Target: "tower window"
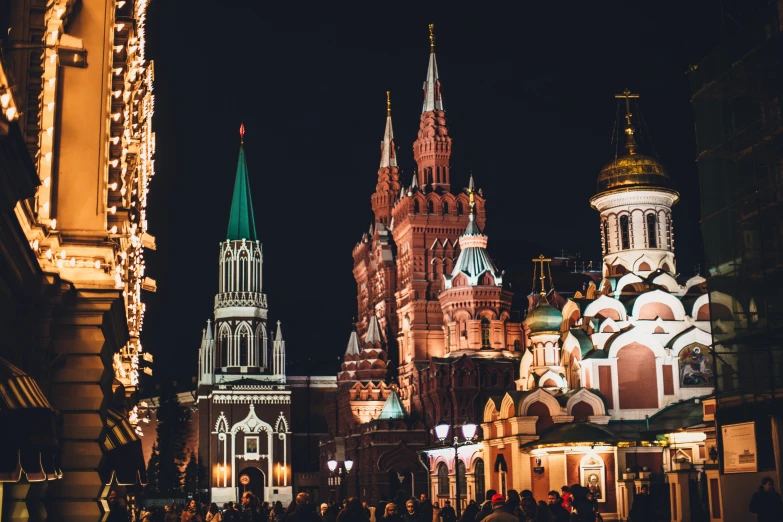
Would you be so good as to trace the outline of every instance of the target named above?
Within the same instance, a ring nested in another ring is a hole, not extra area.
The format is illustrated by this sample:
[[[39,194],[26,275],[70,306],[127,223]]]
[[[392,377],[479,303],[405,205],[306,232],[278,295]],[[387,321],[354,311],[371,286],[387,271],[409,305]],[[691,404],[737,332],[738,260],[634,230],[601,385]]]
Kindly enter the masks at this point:
[[[648,244],[649,248],[657,248],[657,222],[656,215],[652,213],[647,214],[646,218],[648,237]]]
[[[491,348],[490,333],[490,324],[489,320],[484,316],[481,320],[481,332],[482,348]]]
[[[448,202],[444,201],[443,204],[443,214],[445,215],[449,214],[449,207]]]
[[[608,254],[609,247],[609,243],[608,226],[607,220],[602,220],[602,227],[603,253]]]
[[[418,201],[414,201],[413,208],[414,213],[419,213],[420,210],[419,203]]]
[[[433,214],[434,212],[434,205],[432,200],[431,200],[427,202],[427,211],[429,214]]]
[[[462,202],[458,202],[457,205],[457,213],[458,215],[462,215],[464,212],[464,210]]]
[[[621,249],[625,250],[630,248],[630,241],[629,218],[626,214],[620,217],[620,225],[621,245]]]

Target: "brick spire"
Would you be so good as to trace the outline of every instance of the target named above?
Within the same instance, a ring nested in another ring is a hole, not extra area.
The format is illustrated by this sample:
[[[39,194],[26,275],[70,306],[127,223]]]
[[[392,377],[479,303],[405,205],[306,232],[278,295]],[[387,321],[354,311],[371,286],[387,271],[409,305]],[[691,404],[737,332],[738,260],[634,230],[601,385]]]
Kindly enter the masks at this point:
[[[418,166],[418,184],[424,191],[450,192],[450,168],[449,163],[451,152],[451,139],[448,135],[445,113],[443,107],[437,64],[434,51],[434,44],[433,25],[430,23],[430,54],[427,75],[424,85],[424,96],[423,109],[420,119],[420,126],[417,140],[413,143],[414,158]]]
[[[387,91],[387,113],[386,124],[383,139],[381,143],[381,157],[376,190],[371,199],[376,221],[388,226],[391,220],[391,213],[400,189],[399,176],[391,117],[390,91]]]

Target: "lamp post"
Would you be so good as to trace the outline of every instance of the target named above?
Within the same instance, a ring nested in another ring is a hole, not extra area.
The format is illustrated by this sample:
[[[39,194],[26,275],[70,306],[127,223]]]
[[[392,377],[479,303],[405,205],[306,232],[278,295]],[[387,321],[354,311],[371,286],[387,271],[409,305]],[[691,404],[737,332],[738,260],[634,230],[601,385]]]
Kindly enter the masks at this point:
[[[456,434],[450,440],[448,437],[451,426],[444,421],[442,419],[435,428],[435,432],[437,437],[441,442],[445,446],[454,448],[455,454],[455,482],[456,504],[456,516],[458,521],[461,517],[461,498],[460,477],[458,449],[463,446],[475,444],[474,440],[477,432],[477,425],[469,422],[462,425],[462,433],[465,440],[461,442]]]
[[[349,459],[346,460],[341,463],[334,459],[331,459],[326,463],[333,477],[337,479],[337,482],[340,487],[340,494],[344,497],[337,500],[345,500],[343,473],[344,469],[346,477],[351,471],[354,464],[353,460]]]

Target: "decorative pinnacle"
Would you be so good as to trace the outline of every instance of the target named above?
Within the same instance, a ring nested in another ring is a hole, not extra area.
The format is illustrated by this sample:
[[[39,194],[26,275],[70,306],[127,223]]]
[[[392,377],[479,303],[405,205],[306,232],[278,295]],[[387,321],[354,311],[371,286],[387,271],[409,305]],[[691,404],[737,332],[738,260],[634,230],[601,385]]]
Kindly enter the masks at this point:
[[[639,99],[639,94],[632,94],[629,89],[626,88],[622,94],[615,95],[616,99],[624,98],[626,106],[626,114],[625,118],[627,122],[625,129],[626,137],[626,142],[625,147],[630,155],[634,155],[636,152],[636,144],[634,136],[635,130],[631,122],[632,113],[630,107],[630,99]]]
[[[435,39],[433,31],[434,29],[434,24],[429,24],[429,32],[430,48],[431,52],[434,52],[435,43]]]
[[[541,285],[541,289],[540,294],[542,298],[546,298],[545,281],[546,277],[544,274],[544,263],[551,263],[551,258],[545,258],[542,253],[538,258],[531,260],[535,263],[540,264],[539,277]]]
[[[471,170],[470,177],[469,186],[467,192],[469,197],[470,215],[472,220],[475,213],[475,186],[472,172]]]
[[[244,138],[245,130],[244,125],[242,122],[240,126],[240,132],[239,130],[241,145],[245,144],[244,143]]]
[[[387,117],[391,115],[391,108],[390,95],[390,91],[386,91],[386,95],[387,113]]]

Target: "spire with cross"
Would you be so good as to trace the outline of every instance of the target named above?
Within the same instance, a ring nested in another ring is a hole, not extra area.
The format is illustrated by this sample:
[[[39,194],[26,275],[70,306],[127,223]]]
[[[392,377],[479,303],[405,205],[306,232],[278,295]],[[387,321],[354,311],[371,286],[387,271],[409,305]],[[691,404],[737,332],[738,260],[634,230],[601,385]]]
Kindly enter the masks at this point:
[[[550,282],[550,287],[553,287],[551,275],[551,271],[549,268],[551,262],[551,258],[546,258],[542,253],[538,258],[532,259],[533,263],[538,265],[538,267],[534,267],[534,271],[533,275],[534,279],[533,284],[535,290],[535,282],[536,272],[538,272],[541,287],[540,294],[541,298],[545,299],[546,295],[545,280],[547,276],[544,273],[544,266],[546,264]]]
[[[639,94],[632,94],[629,89],[626,88],[622,94],[615,95],[615,99],[625,99],[626,111],[625,119],[627,123],[625,128],[626,140],[625,147],[630,155],[634,155],[636,152],[636,144],[634,134],[635,130],[632,124],[631,119],[633,115],[631,111],[630,100],[639,98]]]

